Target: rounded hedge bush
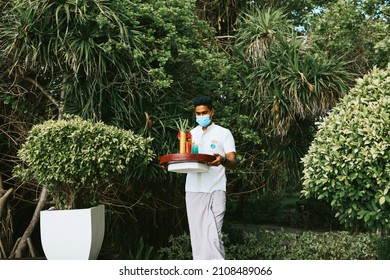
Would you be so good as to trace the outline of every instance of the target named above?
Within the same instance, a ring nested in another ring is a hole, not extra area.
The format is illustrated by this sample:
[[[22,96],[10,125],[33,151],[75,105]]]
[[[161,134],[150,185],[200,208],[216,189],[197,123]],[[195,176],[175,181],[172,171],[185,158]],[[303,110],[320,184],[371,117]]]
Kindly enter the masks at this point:
[[[77,116],[65,115],[62,120],[49,120],[32,128],[24,144],[18,154],[22,162],[13,169],[15,176],[25,180],[31,180],[36,182],[41,186],[46,186],[52,198],[57,209],[69,209],[89,207],[96,205],[104,192],[110,187],[123,182],[128,178],[138,179],[154,156],[151,146],[152,139],[137,135],[131,131],[122,129],[99,122],[84,120]]]
[[[390,76],[390,63],[385,70],[375,68],[361,79],[357,80],[356,86],[336,106],[320,125],[314,140],[303,160],[304,165],[303,186],[302,194],[306,197],[312,197],[329,202],[340,222],[348,228],[354,228],[363,227],[372,230],[388,231],[390,227],[390,161]]]

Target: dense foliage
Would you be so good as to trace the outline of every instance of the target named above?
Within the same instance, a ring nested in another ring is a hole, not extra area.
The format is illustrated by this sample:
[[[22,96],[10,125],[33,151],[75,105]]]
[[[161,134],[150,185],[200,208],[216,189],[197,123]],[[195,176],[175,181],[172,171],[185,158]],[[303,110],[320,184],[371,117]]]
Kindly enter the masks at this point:
[[[257,170],[261,170],[265,182],[251,181],[255,184],[264,184],[271,190],[300,189],[301,168],[300,159],[306,152],[312,136],[312,129],[315,117],[323,114],[337,102],[340,98],[346,94],[351,75],[346,71],[343,62],[331,57],[320,51],[314,51],[309,38],[299,35],[290,23],[282,9],[255,9],[241,15],[236,36],[235,47],[237,53],[241,59],[238,63],[247,62],[240,72],[246,91],[240,92],[241,114],[249,117],[252,126],[261,136],[261,149],[252,150],[260,165],[255,165]]]
[[[304,166],[304,187],[302,193],[307,197],[315,197],[320,200],[328,201],[336,212],[336,217],[349,228],[354,228],[361,226],[374,230],[389,230],[390,210],[390,105],[390,63],[387,68],[382,70],[377,68],[357,81],[356,85],[350,92],[329,114],[321,124],[307,155],[303,158]]]
[[[388,24],[390,17],[390,2],[386,0],[354,1],[356,0],[340,0],[330,2],[322,8],[314,11],[308,21],[310,23],[309,34],[317,48],[325,51],[329,54],[341,57],[350,64],[348,66],[350,72],[360,75],[365,74],[376,65],[381,68],[385,67],[389,61],[390,25]]]
[[[346,92],[350,75],[344,68],[343,64],[327,56],[322,52],[318,50],[314,52],[307,38],[299,36],[288,23],[282,11],[269,9],[265,11],[258,10],[248,15],[243,15],[241,27],[237,35],[237,48],[242,51],[244,57],[250,65],[246,79],[248,87],[248,91],[244,93],[242,98],[249,110],[258,123],[268,128],[274,135],[286,136],[290,128],[300,120],[312,119],[319,115],[324,114],[326,110],[332,107]]]
[[[389,241],[385,238],[380,238],[374,235],[366,233],[361,233],[354,235],[344,231],[336,232],[291,232],[283,230],[277,231],[262,229],[256,230],[258,231],[241,234],[241,241],[235,240],[229,240],[230,236],[224,235],[226,258],[232,260],[364,260],[387,259],[389,258],[387,247]],[[170,241],[170,246],[159,249],[160,258],[174,260],[182,260],[191,259],[191,253],[190,240],[188,234],[175,237],[171,236]]]

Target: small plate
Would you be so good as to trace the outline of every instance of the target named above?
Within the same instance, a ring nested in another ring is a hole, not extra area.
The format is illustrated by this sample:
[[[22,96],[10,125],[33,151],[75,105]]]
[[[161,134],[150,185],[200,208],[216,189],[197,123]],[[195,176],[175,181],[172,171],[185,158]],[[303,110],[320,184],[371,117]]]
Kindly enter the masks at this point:
[[[208,171],[210,166],[202,163],[196,162],[183,162],[179,163],[172,163],[168,165],[168,171],[172,172],[181,173],[197,173],[206,172]]]

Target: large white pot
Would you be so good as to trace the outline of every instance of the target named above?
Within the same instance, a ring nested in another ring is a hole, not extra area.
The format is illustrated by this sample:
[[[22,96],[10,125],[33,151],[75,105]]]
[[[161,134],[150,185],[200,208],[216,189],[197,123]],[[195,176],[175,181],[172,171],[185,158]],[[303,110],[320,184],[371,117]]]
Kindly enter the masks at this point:
[[[103,204],[95,207],[85,209],[65,210],[49,210],[41,211],[40,218],[41,241],[44,253],[48,260],[80,260],[97,259],[103,242],[105,226],[105,208]]]

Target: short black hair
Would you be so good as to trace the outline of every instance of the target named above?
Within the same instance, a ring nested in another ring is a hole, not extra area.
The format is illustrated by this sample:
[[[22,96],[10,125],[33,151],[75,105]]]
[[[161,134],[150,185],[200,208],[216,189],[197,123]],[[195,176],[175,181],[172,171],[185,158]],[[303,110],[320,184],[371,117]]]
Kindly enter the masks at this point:
[[[207,106],[210,110],[214,108],[212,102],[211,98],[208,96],[199,96],[195,98],[194,97],[193,102],[194,108],[198,106],[203,105]]]

